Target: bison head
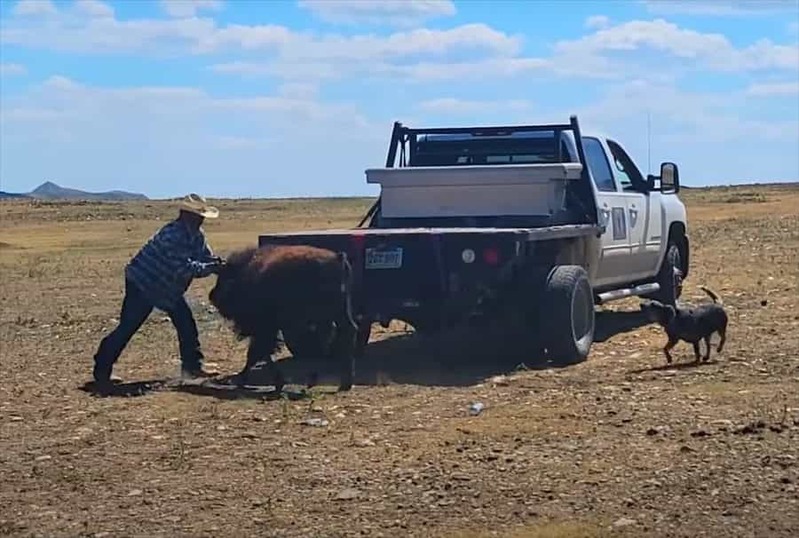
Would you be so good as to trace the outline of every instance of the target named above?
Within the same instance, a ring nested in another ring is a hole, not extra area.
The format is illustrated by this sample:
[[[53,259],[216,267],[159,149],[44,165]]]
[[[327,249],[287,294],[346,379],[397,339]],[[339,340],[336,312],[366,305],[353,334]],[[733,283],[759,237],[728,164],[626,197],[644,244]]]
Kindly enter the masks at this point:
[[[248,305],[248,267],[256,251],[254,247],[231,253],[222,269],[218,270],[216,283],[209,293],[209,300],[223,318],[232,321],[238,325]]]

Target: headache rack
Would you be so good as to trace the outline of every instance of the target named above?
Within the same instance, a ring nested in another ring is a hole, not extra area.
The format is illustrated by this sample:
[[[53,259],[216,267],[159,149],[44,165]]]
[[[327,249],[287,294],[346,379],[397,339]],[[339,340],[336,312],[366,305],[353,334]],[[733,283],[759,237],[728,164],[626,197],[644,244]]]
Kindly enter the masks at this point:
[[[589,173],[586,162],[579,123],[576,115],[571,115],[569,123],[529,125],[458,127],[413,128],[405,126],[400,122],[394,122],[386,162],[386,168],[422,166],[490,166],[502,164],[533,163],[551,163],[574,162],[565,151],[563,132],[572,132],[578,159],[582,167],[580,180],[571,195],[575,196],[585,213],[586,223],[597,224],[597,213],[591,190]],[[373,225],[374,217],[381,207],[380,195],[358,224],[359,228]]]

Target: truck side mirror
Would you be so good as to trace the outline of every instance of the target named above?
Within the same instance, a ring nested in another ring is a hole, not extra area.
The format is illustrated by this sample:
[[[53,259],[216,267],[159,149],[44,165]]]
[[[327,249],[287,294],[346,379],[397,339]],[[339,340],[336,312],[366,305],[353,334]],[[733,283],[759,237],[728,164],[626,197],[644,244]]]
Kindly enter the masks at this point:
[[[660,170],[660,191],[666,193],[675,193],[679,192],[680,185],[679,180],[679,170],[676,164],[671,162],[662,162]]]

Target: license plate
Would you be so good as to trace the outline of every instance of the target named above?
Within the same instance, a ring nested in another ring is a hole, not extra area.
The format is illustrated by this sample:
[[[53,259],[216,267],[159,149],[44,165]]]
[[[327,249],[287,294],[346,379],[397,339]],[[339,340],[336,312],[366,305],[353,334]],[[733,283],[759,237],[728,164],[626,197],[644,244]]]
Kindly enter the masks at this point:
[[[400,268],[402,264],[403,249],[398,247],[393,249],[381,250],[370,248],[366,248],[365,265],[366,269],[393,269]]]

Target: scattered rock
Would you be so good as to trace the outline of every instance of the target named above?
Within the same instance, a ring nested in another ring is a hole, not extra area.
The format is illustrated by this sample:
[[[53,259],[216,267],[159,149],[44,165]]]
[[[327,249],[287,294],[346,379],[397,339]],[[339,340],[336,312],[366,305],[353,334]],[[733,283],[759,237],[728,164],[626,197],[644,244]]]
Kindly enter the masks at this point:
[[[496,375],[498,376],[491,377],[489,381],[492,384],[499,386],[507,386],[510,384],[510,380],[507,376],[503,375]]]
[[[484,410],[485,406],[482,402],[475,402],[470,405],[469,410],[470,414],[474,416],[478,415]]]
[[[140,496],[143,494],[143,490],[139,489],[133,489],[128,493],[128,497],[131,497]]]
[[[42,455],[35,458],[35,461],[39,462],[44,461],[51,460],[52,458],[52,456],[48,455]]]
[[[739,428],[735,430],[735,434],[754,434],[761,433],[763,429],[765,429],[766,425],[764,421],[758,419],[758,421],[750,423]]]
[[[659,432],[660,434],[660,429],[655,427],[652,427],[648,429],[646,433],[649,436],[653,436],[658,434]]]
[[[304,420],[300,422],[300,424],[315,427],[325,427],[329,425],[329,421],[324,418],[315,417],[313,418],[309,418]]]
[[[359,497],[361,493],[358,489],[352,488],[346,488],[340,491],[339,491],[335,498],[337,500],[347,501],[348,500],[353,500]]]
[[[700,429],[690,433],[691,437],[697,438],[701,438],[711,436],[711,433],[710,433],[703,429]]]
[[[612,526],[614,528],[623,528],[635,525],[638,523],[635,520],[628,518],[623,517],[615,521]]]

